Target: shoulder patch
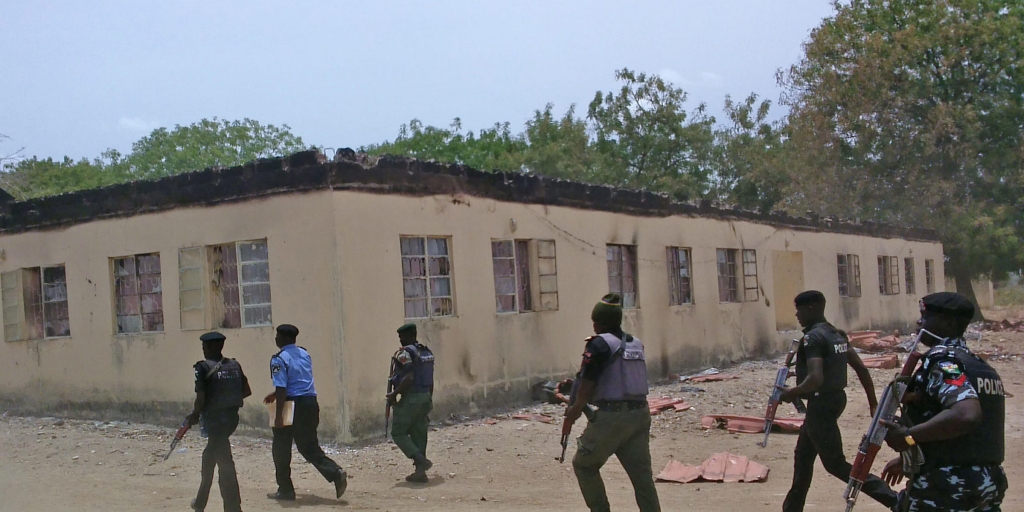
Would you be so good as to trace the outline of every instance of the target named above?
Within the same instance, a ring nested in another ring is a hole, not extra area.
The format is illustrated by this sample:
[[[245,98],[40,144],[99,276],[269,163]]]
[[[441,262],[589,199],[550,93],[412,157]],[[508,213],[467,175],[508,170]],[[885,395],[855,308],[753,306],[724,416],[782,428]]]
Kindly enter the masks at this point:
[[[404,350],[399,350],[396,354],[395,358],[397,362],[403,366],[412,362],[413,358],[409,352],[410,351]]]
[[[936,367],[942,372],[943,381],[947,384],[957,386],[963,386],[966,382],[967,377],[956,362],[947,360],[941,360],[936,363]]]
[[[282,371],[283,367],[280,363],[276,362],[272,362],[271,367],[271,373],[272,375],[276,375]]]

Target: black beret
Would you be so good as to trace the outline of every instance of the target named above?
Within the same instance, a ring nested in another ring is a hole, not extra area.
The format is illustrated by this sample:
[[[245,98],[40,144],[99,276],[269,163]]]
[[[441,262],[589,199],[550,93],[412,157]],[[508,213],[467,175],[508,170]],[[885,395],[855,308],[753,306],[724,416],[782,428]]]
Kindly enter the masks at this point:
[[[289,336],[293,337],[299,335],[299,329],[293,325],[289,324],[281,324],[276,329],[277,333],[285,336]]]
[[[812,304],[822,304],[826,303],[826,298],[822,292],[815,290],[809,290],[800,293],[795,297],[794,302],[797,307]]]
[[[217,332],[209,332],[200,336],[200,340],[203,342],[210,342],[225,341],[226,337],[222,334]]]
[[[939,314],[964,318],[970,318],[974,317],[975,307],[965,296],[952,292],[940,292],[925,296],[921,300],[921,305],[924,310]]]
[[[398,333],[411,332],[415,333],[418,329],[414,323],[406,323],[399,327],[397,330]]]

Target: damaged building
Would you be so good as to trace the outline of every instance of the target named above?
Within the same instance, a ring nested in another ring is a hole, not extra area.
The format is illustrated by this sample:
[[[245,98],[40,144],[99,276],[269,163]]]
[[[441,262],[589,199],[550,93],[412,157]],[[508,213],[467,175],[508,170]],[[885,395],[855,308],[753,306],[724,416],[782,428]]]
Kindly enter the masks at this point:
[[[396,327],[411,320],[437,357],[434,419],[525,401],[536,382],[573,373],[591,327],[589,315],[594,302],[611,289],[625,297],[624,329],[645,341],[652,377],[779,351],[797,332],[792,296],[805,289],[820,289],[828,298],[827,314],[840,329],[908,329],[916,318],[918,297],[944,287],[942,246],[931,231],[734,210],[707,204],[679,204],[657,194],[396,158],[329,161],[316,151],[286,157],[19,202],[5,195],[0,201],[0,280],[2,285],[3,341],[0,345],[0,405],[11,411],[164,422],[187,413],[193,394],[192,364],[202,357],[199,334],[215,329],[227,335],[225,354],[240,360],[258,397],[271,390],[268,359],[275,353],[273,324],[290,323],[300,327],[299,343],[313,354],[324,434],[345,442],[381,432],[389,358],[398,347]],[[242,413],[245,423],[266,426],[266,412],[257,398],[250,398]]]

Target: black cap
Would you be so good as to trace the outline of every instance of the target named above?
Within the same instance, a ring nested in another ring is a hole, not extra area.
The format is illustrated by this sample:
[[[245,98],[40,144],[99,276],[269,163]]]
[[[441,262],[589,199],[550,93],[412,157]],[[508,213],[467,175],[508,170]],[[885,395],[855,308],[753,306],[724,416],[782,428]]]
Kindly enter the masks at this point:
[[[969,319],[974,316],[975,308],[973,304],[964,296],[960,294],[952,292],[940,292],[925,296],[921,300],[922,309],[928,311],[938,314]]]
[[[822,292],[815,290],[809,290],[800,293],[795,297],[794,302],[797,307],[813,304],[826,304],[826,298]]]
[[[299,333],[299,329],[293,325],[289,324],[280,324],[276,329],[277,333],[285,336],[296,337]]]
[[[222,334],[218,332],[209,332],[200,336],[200,340],[203,342],[216,342],[220,341],[221,342],[226,340],[226,337]]]
[[[400,334],[404,332],[410,332],[414,333],[418,330],[414,323],[407,323],[400,326],[396,331]]]

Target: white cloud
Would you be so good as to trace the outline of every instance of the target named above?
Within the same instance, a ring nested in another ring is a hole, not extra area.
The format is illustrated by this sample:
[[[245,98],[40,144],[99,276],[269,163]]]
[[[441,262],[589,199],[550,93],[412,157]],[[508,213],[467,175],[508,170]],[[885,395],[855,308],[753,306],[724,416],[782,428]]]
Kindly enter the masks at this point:
[[[119,126],[123,129],[130,131],[144,133],[148,133],[157,128],[159,124],[139,118],[133,118],[123,117],[119,119]]]
[[[687,85],[693,83],[682,75],[682,74],[675,70],[670,68],[663,68],[657,73],[661,78],[676,85]]]
[[[706,82],[720,82],[724,79],[721,76],[713,72],[705,71],[700,73],[700,78]]]

